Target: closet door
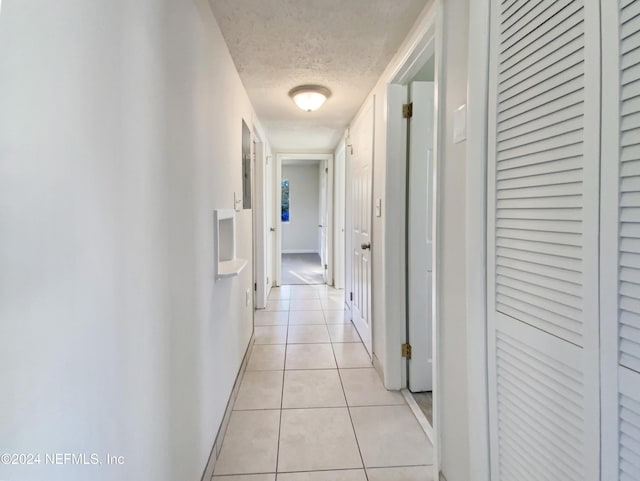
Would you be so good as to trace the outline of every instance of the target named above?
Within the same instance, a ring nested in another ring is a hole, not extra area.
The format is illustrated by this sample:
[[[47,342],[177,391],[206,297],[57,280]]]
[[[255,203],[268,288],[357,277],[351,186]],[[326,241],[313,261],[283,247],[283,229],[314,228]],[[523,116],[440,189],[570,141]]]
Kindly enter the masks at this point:
[[[490,87],[488,191],[488,301],[489,389],[492,481],[594,481],[599,479],[600,398],[599,393],[599,290],[598,264],[599,244],[600,33],[598,0],[493,0],[492,5]]]
[[[602,126],[602,242],[601,273],[602,399],[602,480],[640,481],[640,1],[620,0],[602,0],[603,71]]]

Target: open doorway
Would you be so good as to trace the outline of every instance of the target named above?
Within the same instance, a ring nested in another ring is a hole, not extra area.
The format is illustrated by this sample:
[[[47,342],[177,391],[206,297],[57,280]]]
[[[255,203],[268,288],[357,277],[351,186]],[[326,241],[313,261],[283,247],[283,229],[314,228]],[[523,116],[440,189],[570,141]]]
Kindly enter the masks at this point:
[[[408,103],[411,107],[407,113],[407,178],[406,183],[407,193],[406,200],[407,212],[406,235],[406,278],[407,288],[406,308],[407,342],[411,347],[412,354],[407,360],[407,370],[408,388],[426,418],[429,425],[433,426],[433,338],[432,294],[433,280],[433,213],[435,200],[433,190],[434,104],[434,75],[435,59],[432,55],[408,84]]]
[[[277,285],[332,285],[332,224],[333,220],[332,203],[332,178],[331,173],[333,156],[328,154],[310,155],[292,155],[278,155],[277,169],[278,173],[277,189],[278,228],[276,281]]]
[[[387,117],[387,151],[394,154],[396,170],[386,169],[385,192],[393,192],[396,196],[386,196],[387,212],[385,256],[393,259],[399,268],[386,271],[385,300],[388,323],[384,339],[385,355],[385,385],[403,389],[404,395],[434,447],[434,478],[437,479],[439,468],[438,422],[440,409],[438,383],[438,308],[437,236],[438,134],[440,85],[439,71],[440,47],[436,51],[438,30],[436,19],[434,15],[424,22],[429,24],[424,34],[416,39],[411,50],[394,72],[387,85],[386,111],[393,113]],[[402,354],[397,346],[402,345]],[[399,232],[403,234],[390,237]]]

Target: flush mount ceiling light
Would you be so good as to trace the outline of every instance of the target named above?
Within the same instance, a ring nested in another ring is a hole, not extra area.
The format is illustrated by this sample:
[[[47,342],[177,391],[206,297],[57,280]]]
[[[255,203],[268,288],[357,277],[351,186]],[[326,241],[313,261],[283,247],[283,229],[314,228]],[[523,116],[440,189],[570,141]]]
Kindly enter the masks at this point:
[[[289,93],[289,95],[300,109],[309,112],[319,109],[325,102],[327,98],[331,96],[330,90],[324,87],[315,85],[304,85],[293,88]]]

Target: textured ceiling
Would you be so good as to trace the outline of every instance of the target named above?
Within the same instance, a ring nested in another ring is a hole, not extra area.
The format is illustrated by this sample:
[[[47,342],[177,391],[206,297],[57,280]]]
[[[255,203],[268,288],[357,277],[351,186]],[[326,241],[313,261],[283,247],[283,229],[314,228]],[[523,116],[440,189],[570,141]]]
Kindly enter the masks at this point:
[[[345,128],[356,113],[397,50],[428,0],[210,0],[212,8],[249,96],[274,149],[281,151],[330,151],[336,146]],[[319,84],[329,88],[333,95],[320,110],[310,113],[299,110],[288,96],[289,89],[302,84]]]

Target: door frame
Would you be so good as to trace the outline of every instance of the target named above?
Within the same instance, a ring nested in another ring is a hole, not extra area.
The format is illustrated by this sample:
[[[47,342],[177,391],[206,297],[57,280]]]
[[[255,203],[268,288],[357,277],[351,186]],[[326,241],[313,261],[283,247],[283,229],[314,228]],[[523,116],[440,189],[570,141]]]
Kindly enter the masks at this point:
[[[407,122],[400,114],[408,98],[408,85],[428,60],[435,56],[434,85],[434,97],[433,187],[434,205],[432,232],[433,238],[432,309],[433,409],[434,480],[439,478],[440,464],[440,405],[439,372],[440,368],[438,342],[440,338],[439,306],[437,293],[440,289],[438,260],[440,213],[440,165],[444,113],[440,107],[444,105],[443,44],[443,0],[436,0],[421,26],[422,35],[415,39],[404,58],[390,76],[387,86],[387,112],[397,112],[397,115],[387,115],[387,159],[394,159],[393,165],[387,165],[386,191],[387,211],[385,230],[385,265],[394,267],[386,269],[385,290],[386,305],[385,309],[386,327],[384,365],[385,383],[390,389],[406,388],[408,384],[406,362],[402,356],[400,346],[407,340],[406,311],[407,304],[406,289],[406,251],[405,236],[397,237],[393,233],[406,232],[407,217],[406,206],[407,183],[406,172],[408,148],[407,139]]]
[[[467,120],[466,197],[465,240],[466,286],[467,376],[468,392],[474,392],[474,402],[469,404],[469,460],[470,470],[476,481],[491,481],[489,439],[488,362],[487,327],[487,219],[488,107],[491,0],[476,0],[469,3],[469,36]]]
[[[333,272],[334,287],[337,289],[345,289],[346,281],[346,236],[346,149],[346,136],[339,143],[335,152],[333,178],[333,211],[334,215],[333,256],[334,261]]]
[[[326,277],[326,284],[329,286],[334,286],[335,259],[334,228],[335,219],[334,204],[335,189],[334,176],[334,154],[331,154],[331,160],[326,162],[327,168],[326,198],[327,224],[325,227],[325,240],[327,248],[327,252],[328,266],[325,273]]]
[[[274,185],[275,197],[275,203],[274,208],[276,236],[273,255],[275,271],[274,276],[274,286],[281,286],[282,272],[282,234],[281,209],[282,197],[281,193],[282,171],[282,163],[286,160],[306,160],[310,161],[317,160],[323,161],[326,160],[329,166],[329,173],[333,172],[333,153],[297,153],[295,152],[287,153],[280,152],[276,154],[276,172]],[[332,209],[328,210],[328,223],[330,227],[330,232],[333,232],[333,226],[334,218]],[[333,272],[333,249],[329,249],[328,260],[329,269]],[[333,184],[331,184],[331,189],[328,195],[333,198]]]
[[[386,157],[395,161],[387,163],[385,185],[386,211],[384,231],[385,235],[385,265],[390,267],[385,270],[385,318],[394,322],[386,322],[384,350],[384,363],[385,383],[389,389],[400,389],[407,386],[405,362],[398,347],[406,340],[406,253],[405,236],[398,237],[397,232],[406,232],[406,198],[407,122],[400,114],[403,104],[407,102],[408,94],[408,83],[428,60],[435,55],[434,89],[436,98],[434,113],[437,120],[434,125],[433,174],[434,184],[438,182],[437,173],[437,166],[439,159],[439,142],[437,137],[442,119],[438,106],[443,104],[441,97],[442,89],[438,85],[443,85],[441,77],[440,55],[436,50],[442,42],[438,40],[440,29],[438,15],[442,9],[441,0],[437,0],[426,17],[420,30],[424,33],[417,38],[410,47],[407,54],[389,77],[387,84],[386,112],[398,112],[398,115],[387,115],[387,140]],[[434,246],[437,235],[436,225],[433,230]],[[434,255],[434,281],[436,278],[436,264]],[[434,350],[434,371],[436,363],[436,351]],[[434,185],[434,195],[437,195],[437,186]],[[434,213],[437,214],[437,201]],[[439,219],[434,215],[437,224]],[[400,270],[396,266],[403,266]]]
[[[267,192],[266,177],[266,147],[256,132],[253,133],[252,152],[252,179],[253,201],[252,206],[254,234],[253,238],[254,254],[253,268],[254,282],[254,309],[265,309],[269,291],[266,281],[268,277],[267,266],[267,209],[266,196]]]
[[[318,161],[319,189],[319,200],[318,204],[320,208],[318,212],[318,225],[320,229],[319,236],[320,256],[322,264],[327,266],[323,271],[323,278],[326,285],[332,285],[332,276],[330,272],[328,260],[330,256],[331,243],[329,237],[331,230],[329,224],[328,215],[331,209],[329,195],[329,172],[328,161]]]

